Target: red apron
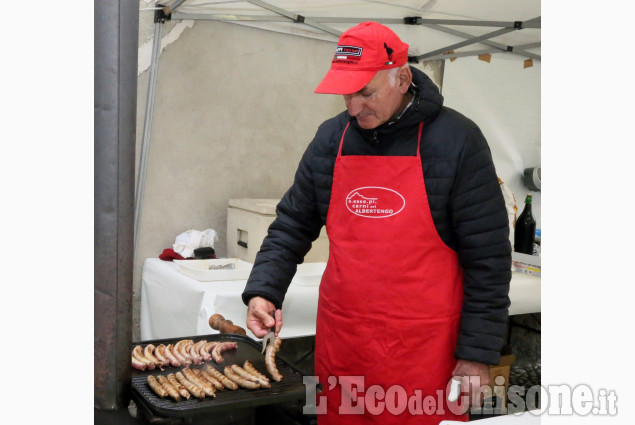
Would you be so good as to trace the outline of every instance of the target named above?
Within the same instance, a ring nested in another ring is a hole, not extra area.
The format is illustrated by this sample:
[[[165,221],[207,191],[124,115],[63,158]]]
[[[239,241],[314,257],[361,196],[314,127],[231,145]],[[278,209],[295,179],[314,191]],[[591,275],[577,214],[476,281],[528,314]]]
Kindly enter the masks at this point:
[[[334,170],[332,191],[326,225],[330,248],[329,260],[321,282],[317,316],[315,369],[324,390],[317,398],[319,424],[437,424],[444,419],[468,421],[467,415],[454,415],[447,405],[448,386],[456,361],[453,355],[456,343],[463,297],[462,272],[455,252],[444,244],[437,232],[431,215],[424,182],[419,148],[423,123],[420,123],[416,156],[341,156],[347,126],[342,136]],[[320,414],[321,403],[326,403],[327,414]]]

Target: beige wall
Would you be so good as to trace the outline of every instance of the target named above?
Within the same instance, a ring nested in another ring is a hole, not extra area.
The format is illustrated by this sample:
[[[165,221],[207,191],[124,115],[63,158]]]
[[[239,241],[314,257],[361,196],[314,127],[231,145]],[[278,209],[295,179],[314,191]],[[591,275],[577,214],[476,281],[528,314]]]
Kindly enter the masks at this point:
[[[147,257],[156,257],[166,248],[171,248],[177,235],[189,229],[204,230],[212,227],[220,237],[215,247],[218,257],[225,256],[227,205],[230,198],[280,198],[289,187],[301,156],[320,123],[344,109],[342,97],[314,94],[313,90],[329,67],[335,43],[270,32],[222,22],[197,21],[184,30],[161,52],[146,177],[134,270],[133,340],[139,340],[139,311],[142,265]],[[138,84],[137,139],[137,162],[141,151],[149,74],[148,70],[140,69]],[[152,37],[152,13],[141,13],[140,46]],[[442,62],[423,69],[440,85],[442,76]],[[162,34],[165,41],[178,23],[167,23]],[[140,59],[140,66],[148,61]]]

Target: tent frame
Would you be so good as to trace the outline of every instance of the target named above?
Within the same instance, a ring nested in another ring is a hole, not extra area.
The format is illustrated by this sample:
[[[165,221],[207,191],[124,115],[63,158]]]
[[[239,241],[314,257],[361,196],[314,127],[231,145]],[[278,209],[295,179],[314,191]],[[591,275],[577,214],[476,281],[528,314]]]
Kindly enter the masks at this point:
[[[475,43],[481,42],[495,48],[489,52],[494,53],[512,53],[540,61],[540,56],[526,51],[518,46],[507,46],[490,41],[488,39],[510,32],[530,28],[541,29],[541,16],[525,21],[492,21],[470,20],[427,19],[417,16],[400,19],[380,18],[347,18],[325,17],[308,17],[285,10],[261,0],[246,0],[247,2],[280,15],[278,16],[195,14],[180,13],[175,10],[187,0],[175,0],[169,5],[161,6],[164,14],[168,19],[183,20],[255,21],[270,22],[292,22],[306,25],[339,37],[342,32],[323,24],[330,23],[345,23],[356,24],[366,21],[373,21],[388,25],[393,24],[420,25],[456,36],[467,40],[410,58],[412,62],[422,60],[428,61],[440,54]],[[501,27],[498,30],[478,36],[445,27],[443,25]],[[463,53],[459,56],[467,56],[471,55]],[[472,55],[482,53],[473,52]]]

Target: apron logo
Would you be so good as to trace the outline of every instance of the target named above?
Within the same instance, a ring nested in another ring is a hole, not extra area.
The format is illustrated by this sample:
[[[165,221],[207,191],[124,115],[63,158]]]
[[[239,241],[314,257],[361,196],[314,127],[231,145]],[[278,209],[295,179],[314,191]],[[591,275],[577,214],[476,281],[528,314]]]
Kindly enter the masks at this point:
[[[363,187],[352,190],[346,197],[346,205],[349,211],[358,216],[370,218],[386,218],[397,214],[403,210],[405,206],[405,198],[400,194],[394,190],[382,187]]]

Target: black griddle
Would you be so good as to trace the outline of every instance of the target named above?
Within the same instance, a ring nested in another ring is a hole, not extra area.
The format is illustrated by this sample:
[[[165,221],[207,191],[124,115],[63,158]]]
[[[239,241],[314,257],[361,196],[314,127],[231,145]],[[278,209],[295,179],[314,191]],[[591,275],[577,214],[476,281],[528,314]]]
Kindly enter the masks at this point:
[[[280,382],[273,381],[266,370],[265,357],[261,352],[262,347],[261,343],[246,336],[230,334],[212,334],[140,342],[132,344],[131,351],[137,345],[144,347],[148,344],[158,345],[163,344],[174,344],[180,340],[191,339],[196,343],[201,340],[228,342],[237,342],[237,349],[222,352],[223,363],[219,364],[211,360],[200,365],[189,365],[190,369],[198,368],[202,369],[208,365],[214,367],[222,373],[225,366],[236,364],[242,366],[247,359],[262,373],[270,378],[271,388],[261,388],[253,390],[241,388],[233,391],[228,389],[217,391],[215,398],[207,397],[201,400],[191,396],[189,400],[176,401],[168,397],[162,398],[152,391],[147,382],[148,375],[166,375],[182,370],[184,366],[176,367],[168,366],[162,371],[158,369],[142,371],[134,369],[132,373],[131,386],[131,396],[136,403],[140,404],[155,415],[173,418],[183,418],[249,408],[265,405],[296,401],[304,403],[306,395],[306,388],[303,382],[303,376],[301,372],[277,354],[276,361],[278,371],[284,376]]]

